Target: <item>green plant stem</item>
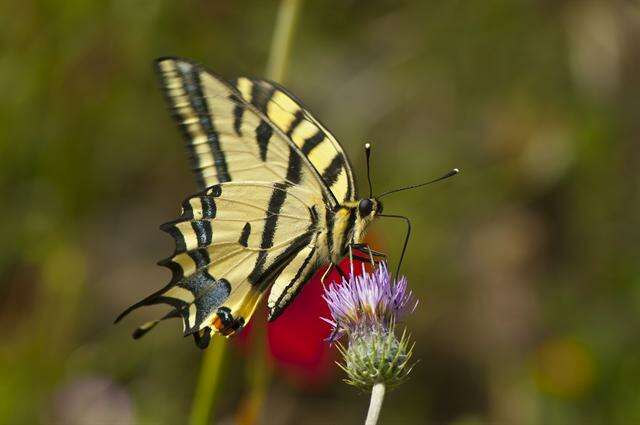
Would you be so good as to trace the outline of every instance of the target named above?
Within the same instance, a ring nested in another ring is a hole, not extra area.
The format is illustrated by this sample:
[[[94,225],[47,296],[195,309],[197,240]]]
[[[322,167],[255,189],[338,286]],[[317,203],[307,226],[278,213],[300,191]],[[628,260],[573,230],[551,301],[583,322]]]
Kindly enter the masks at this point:
[[[222,366],[227,349],[228,343],[225,338],[218,336],[214,336],[208,349],[204,352],[190,416],[189,425],[206,425],[210,423],[210,418],[213,413],[216,391],[222,370]]]
[[[271,45],[266,74],[268,78],[278,82],[283,82],[284,78],[292,42],[293,35],[301,6],[302,0],[282,0],[279,9],[277,17]]]
[[[366,418],[365,425],[376,425],[378,421],[379,416],[384,398],[385,392],[385,385],[382,383],[377,383],[372,387],[370,403]]]
[[[236,417],[236,425],[253,425],[259,422],[261,409],[267,395],[267,389],[271,374],[271,366],[268,361],[268,344],[266,338],[266,323],[260,322],[254,324],[253,331],[254,332],[252,344],[252,360],[247,368],[247,375],[248,391]]]

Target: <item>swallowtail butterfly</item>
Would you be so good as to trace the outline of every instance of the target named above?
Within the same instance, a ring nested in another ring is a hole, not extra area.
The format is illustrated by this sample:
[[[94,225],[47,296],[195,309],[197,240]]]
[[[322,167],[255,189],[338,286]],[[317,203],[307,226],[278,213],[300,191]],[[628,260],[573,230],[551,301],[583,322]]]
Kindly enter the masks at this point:
[[[260,301],[268,290],[269,321],[276,319],[320,266],[327,263],[338,264],[350,247],[361,245],[366,227],[382,210],[382,203],[374,197],[359,199],[351,165],[342,148],[333,135],[287,90],[272,81],[244,78],[227,81],[198,64],[186,59],[168,57],[157,60],[156,65],[169,106],[186,140],[194,171],[201,191],[182,202],[182,216],[160,227],[174,238],[176,247],[173,255],[158,263],[169,268],[172,273],[171,281],[164,287],[125,310],[116,321],[139,307],[163,303],[172,307],[163,318],[142,325],[134,333],[134,338],[141,337],[163,319],[182,317],[185,335],[193,334],[199,347],[206,347],[213,332],[228,336],[237,332],[251,317]]]

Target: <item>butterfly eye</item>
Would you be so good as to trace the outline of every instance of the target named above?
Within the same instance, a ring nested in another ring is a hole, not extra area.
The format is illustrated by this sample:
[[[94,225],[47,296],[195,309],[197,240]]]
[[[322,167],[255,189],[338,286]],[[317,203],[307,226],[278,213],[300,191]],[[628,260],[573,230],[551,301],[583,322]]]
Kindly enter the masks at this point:
[[[359,203],[358,207],[360,216],[363,217],[367,216],[371,213],[373,208],[373,204],[371,200],[369,199],[362,199]]]
[[[381,214],[383,211],[383,204],[379,201],[377,201],[376,213],[379,214]]]

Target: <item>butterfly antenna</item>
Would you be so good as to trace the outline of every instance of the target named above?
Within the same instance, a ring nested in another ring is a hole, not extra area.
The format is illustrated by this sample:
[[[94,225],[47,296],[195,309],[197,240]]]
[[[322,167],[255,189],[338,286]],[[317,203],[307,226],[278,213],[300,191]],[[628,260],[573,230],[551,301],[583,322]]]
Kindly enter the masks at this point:
[[[402,191],[416,188],[432,184],[446,179],[456,175],[461,171],[457,168],[454,168],[443,176],[427,182],[413,185],[392,190],[385,192],[377,197],[379,199],[387,195],[398,192]]]
[[[366,143],[364,147],[365,147],[366,162],[367,178],[369,186],[369,197],[370,199],[373,195],[373,191],[372,182],[370,175],[370,161],[371,149],[371,145],[370,143]]]
[[[409,218],[405,216],[400,215],[382,214],[377,215],[381,217],[400,219],[406,223],[407,227],[406,233],[403,245],[399,262],[395,274],[395,278],[398,279],[400,270],[406,250],[411,232],[411,222]]]

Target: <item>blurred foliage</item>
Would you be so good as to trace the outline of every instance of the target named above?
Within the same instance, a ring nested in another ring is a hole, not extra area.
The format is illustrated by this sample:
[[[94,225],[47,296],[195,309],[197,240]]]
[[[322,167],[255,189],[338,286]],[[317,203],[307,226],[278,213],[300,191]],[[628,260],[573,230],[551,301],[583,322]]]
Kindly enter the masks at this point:
[[[640,263],[637,256],[640,237],[640,46],[640,5],[628,0],[465,0],[431,1],[349,0],[305,3],[285,83],[339,136],[363,180],[362,143],[372,141],[376,191],[425,180],[456,166],[464,171],[456,180],[389,198],[384,209],[412,217],[415,229],[404,270],[422,303],[409,326],[417,340],[416,357],[422,359],[411,380],[388,397],[381,421],[399,423],[446,422],[460,424],[505,423],[634,423],[640,421],[640,356]],[[0,91],[4,100],[0,115],[0,186],[4,203],[0,250],[0,416],[8,423],[182,423],[189,408],[200,354],[190,341],[181,338],[178,323],[167,324],[137,343],[128,338],[134,319],[114,328],[111,323],[118,311],[164,283],[168,274],[152,264],[173,250],[156,225],[175,217],[180,201],[195,189],[178,132],[165,109],[150,63],[156,56],[173,55],[193,57],[228,77],[263,74],[276,10],[276,2],[121,0],[98,2],[37,0],[0,2]],[[367,400],[340,384],[305,390],[281,378],[272,383],[264,417],[267,423],[359,423]],[[224,391],[217,411],[231,421],[244,391],[246,357],[237,352],[228,360]],[[374,227],[378,241],[397,259],[403,230],[398,223],[380,221]],[[156,317],[155,310],[135,317]]]

